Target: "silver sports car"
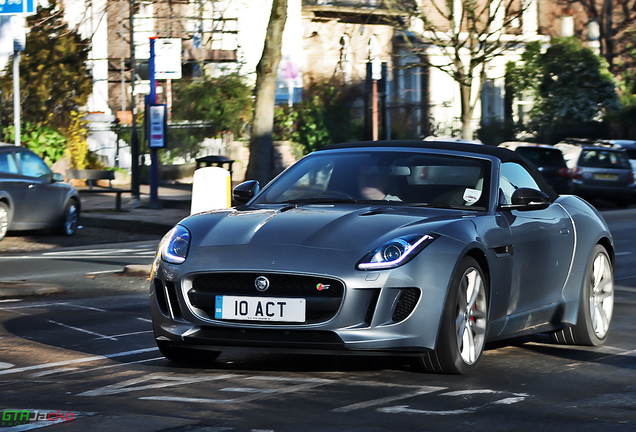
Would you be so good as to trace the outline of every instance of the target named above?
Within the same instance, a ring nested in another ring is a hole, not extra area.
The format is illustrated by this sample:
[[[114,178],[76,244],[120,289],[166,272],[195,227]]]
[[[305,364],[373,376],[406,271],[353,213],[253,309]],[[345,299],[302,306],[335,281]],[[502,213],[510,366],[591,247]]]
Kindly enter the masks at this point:
[[[475,369],[487,342],[539,332],[551,334],[555,343],[597,345],[606,341],[613,311],[614,244],[608,228],[598,211],[576,196],[556,196],[532,165],[516,153],[506,149],[465,143],[406,141],[338,144],[312,153],[295,164],[262,189],[252,180],[236,187],[233,198],[242,204],[233,208],[195,214],[181,221],[162,240],[152,269],[150,298],[156,343],[165,357],[174,361],[211,360],[232,347],[299,352],[406,355],[413,357],[424,372],[463,374]]]

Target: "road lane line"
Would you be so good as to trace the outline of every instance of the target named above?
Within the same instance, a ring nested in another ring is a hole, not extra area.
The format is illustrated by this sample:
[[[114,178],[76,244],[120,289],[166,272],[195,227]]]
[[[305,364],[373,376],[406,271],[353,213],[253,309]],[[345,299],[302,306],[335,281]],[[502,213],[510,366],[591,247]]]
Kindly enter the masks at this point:
[[[446,390],[447,387],[425,386],[413,392],[404,393],[399,395],[382,398],[354,404],[333,409],[334,412],[350,412],[356,410],[368,408],[393,402],[439,391]]]
[[[195,398],[178,397],[164,396],[149,396],[147,397],[142,397],[138,398],[141,400],[164,401],[168,402],[191,403],[201,403],[205,404],[214,403],[219,403],[223,404],[230,403],[234,403],[236,399],[217,399]]]
[[[165,357],[161,356],[159,357],[155,357],[151,358],[127,362],[122,362],[115,364],[108,365],[83,369],[79,370],[71,371],[65,373],[65,376],[75,375],[83,373],[88,373],[97,371],[102,370],[123,367],[131,365],[138,364],[147,363],[160,360],[165,360]]]
[[[147,348],[110,354],[104,355],[98,355],[63,361],[49,363],[4,370],[0,370],[0,375],[5,375],[36,370],[40,370],[50,368],[70,365],[73,364],[83,363],[115,358],[144,353],[158,350],[157,346],[151,348]]]
[[[106,310],[99,308],[88,306],[84,306],[84,305],[67,302],[59,302],[57,303],[53,303],[56,305],[69,306],[74,308],[92,310],[92,311],[105,312],[110,312]]]
[[[95,336],[96,336],[100,339],[107,339],[115,341],[119,340],[115,337],[109,336],[98,333],[85,329],[58,322],[53,320],[46,319],[44,320],[52,324],[58,325],[65,328],[81,332]]]
[[[153,331],[151,330],[145,330],[147,331],[142,331],[125,333],[121,334],[114,335],[110,336],[113,338],[117,338],[131,336],[142,334],[153,333]],[[106,338],[108,337],[103,337]]]

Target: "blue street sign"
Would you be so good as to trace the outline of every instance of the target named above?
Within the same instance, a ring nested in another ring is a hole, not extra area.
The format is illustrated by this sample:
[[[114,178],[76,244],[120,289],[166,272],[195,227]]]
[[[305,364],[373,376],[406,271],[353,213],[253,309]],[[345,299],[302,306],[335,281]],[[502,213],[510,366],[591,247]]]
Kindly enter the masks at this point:
[[[12,15],[30,13],[34,13],[34,0],[0,0],[0,15]]]

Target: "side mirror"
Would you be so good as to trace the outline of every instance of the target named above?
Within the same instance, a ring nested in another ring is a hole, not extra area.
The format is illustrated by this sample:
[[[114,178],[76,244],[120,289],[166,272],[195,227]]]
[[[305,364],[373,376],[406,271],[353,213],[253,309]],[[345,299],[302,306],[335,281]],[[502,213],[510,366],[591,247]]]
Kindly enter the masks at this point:
[[[260,188],[259,182],[255,180],[249,180],[238,185],[234,188],[233,193],[233,199],[237,202],[243,204],[249,201],[259,192]]]
[[[53,173],[52,178],[53,182],[62,182],[64,181],[64,177],[62,174],[58,173]]]
[[[548,195],[541,191],[530,188],[518,188],[513,194],[511,198],[512,204],[503,205],[502,208],[507,209],[513,209],[521,211],[539,210],[547,208],[551,203]]]

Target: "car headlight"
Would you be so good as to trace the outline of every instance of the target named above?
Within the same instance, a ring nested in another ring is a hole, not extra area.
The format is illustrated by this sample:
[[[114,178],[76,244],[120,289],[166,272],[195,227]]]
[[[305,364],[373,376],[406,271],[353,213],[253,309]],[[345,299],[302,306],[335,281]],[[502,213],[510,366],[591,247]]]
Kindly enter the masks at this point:
[[[433,241],[436,237],[432,235],[411,235],[397,238],[386,243],[370,252],[361,260],[357,264],[358,269],[363,270],[373,270],[394,268],[406,263],[416,255],[421,250]]]
[[[186,228],[180,225],[177,225],[169,231],[162,240],[161,248],[160,246],[162,260],[172,264],[180,264],[184,262],[187,256],[189,248],[191,236],[190,231]]]

